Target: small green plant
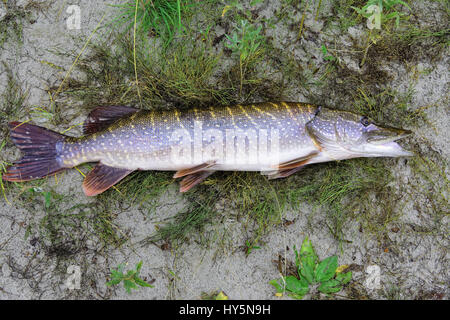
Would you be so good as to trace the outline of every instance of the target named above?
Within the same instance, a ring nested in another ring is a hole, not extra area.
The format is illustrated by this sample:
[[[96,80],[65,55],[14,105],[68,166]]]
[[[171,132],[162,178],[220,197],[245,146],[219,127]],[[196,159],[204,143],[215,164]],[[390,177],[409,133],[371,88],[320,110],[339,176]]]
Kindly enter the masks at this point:
[[[286,292],[291,297],[295,299],[302,299],[306,294],[310,292],[310,287],[315,285],[318,286],[317,290],[325,294],[337,293],[342,289],[343,285],[348,283],[352,277],[352,272],[342,273],[342,267],[338,267],[337,256],[332,256],[320,261],[314,250],[310,240],[306,236],[299,253],[294,246],[296,269],[299,277],[291,275],[272,280],[269,283],[275,287],[278,295]]]
[[[328,53],[327,47],[323,44],[321,48],[322,54],[323,52],[324,60],[327,61],[335,61],[336,59],[336,57]]]
[[[130,270],[123,274],[124,265],[119,264],[116,270],[112,269],[111,272],[111,280],[106,283],[109,286],[116,285],[123,281],[124,287],[128,293],[131,293],[131,289],[138,289],[138,285],[142,287],[149,287],[153,288],[154,287],[139,277],[140,270],[142,266],[142,260],[136,266],[136,270]]]
[[[262,26],[256,27],[250,24],[247,20],[243,19],[240,23],[240,26],[236,26],[235,31],[231,37],[229,35],[225,35],[229,42],[224,45],[235,53],[239,55],[240,79],[240,95],[242,92],[242,88],[244,81],[244,77],[251,62],[256,61],[258,57],[262,55],[263,50],[262,46],[265,38],[261,34]]]
[[[251,252],[255,249],[259,249],[262,247],[254,245],[254,242],[252,242],[248,240],[246,240],[245,247],[245,252],[247,256],[250,255]]]

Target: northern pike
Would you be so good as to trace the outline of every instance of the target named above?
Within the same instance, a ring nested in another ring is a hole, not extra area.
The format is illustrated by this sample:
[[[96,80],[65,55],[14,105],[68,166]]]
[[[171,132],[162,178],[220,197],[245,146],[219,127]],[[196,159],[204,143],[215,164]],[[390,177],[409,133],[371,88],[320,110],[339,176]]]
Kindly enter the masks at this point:
[[[309,164],[361,157],[399,157],[413,155],[394,141],[412,133],[407,130],[379,126],[367,117],[346,111],[334,110],[305,103],[287,102],[267,102],[244,105],[222,106],[184,110],[142,110],[125,106],[102,106],[91,111],[83,126],[84,137],[70,137],[36,125],[18,122],[9,123],[11,140],[24,154],[20,160],[7,169],[2,179],[9,181],[26,181],[42,178],[87,162],[99,162],[87,175],[83,183],[83,190],[87,196],[94,196],[108,189],[135,170],[153,170],[176,171],[173,178],[183,178],[180,184],[180,191],[185,192],[204,180],[215,171],[260,171],[271,179],[287,177]]]

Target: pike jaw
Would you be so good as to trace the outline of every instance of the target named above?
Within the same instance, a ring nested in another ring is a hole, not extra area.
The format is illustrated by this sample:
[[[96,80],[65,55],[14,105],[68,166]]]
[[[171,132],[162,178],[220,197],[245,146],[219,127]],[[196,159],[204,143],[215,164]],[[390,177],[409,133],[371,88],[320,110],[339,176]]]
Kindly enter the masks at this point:
[[[367,117],[344,111],[333,110],[321,107],[318,110],[315,117],[306,125],[308,133],[315,142],[322,147],[324,151],[328,153],[336,159],[346,159],[358,157],[392,157],[413,156],[411,152],[405,150],[395,141],[411,134],[411,131],[396,128],[382,127],[375,124]]]

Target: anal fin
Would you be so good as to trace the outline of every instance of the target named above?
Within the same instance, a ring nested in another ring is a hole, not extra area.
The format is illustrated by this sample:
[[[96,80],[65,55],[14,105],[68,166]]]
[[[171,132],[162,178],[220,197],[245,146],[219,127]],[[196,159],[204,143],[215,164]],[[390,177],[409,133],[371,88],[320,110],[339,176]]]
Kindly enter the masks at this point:
[[[83,183],[83,190],[86,196],[94,196],[99,194],[105,191],[125,177],[129,174],[135,170],[121,169],[112,167],[99,163],[98,163],[96,167],[88,173]]]
[[[189,190],[206,179],[209,176],[215,172],[213,171],[199,171],[192,174],[190,174],[186,176],[181,180],[180,185],[180,192],[185,192]]]

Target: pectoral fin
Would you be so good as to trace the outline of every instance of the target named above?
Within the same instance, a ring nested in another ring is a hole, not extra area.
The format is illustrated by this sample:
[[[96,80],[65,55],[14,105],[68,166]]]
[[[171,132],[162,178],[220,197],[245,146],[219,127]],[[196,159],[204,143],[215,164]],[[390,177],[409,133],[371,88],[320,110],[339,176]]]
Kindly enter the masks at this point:
[[[105,191],[125,177],[134,170],[123,169],[106,166],[106,165],[99,163],[94,169],[89,172],[85,179],[83,183],[83,190],[86,196],[94,196],[99,194]]]
[[[214,161],[210,161],[212,162],[206,162],[197,166],[192,167],[190,168],[179,170],[174,174],[173,178],[177,178],[189,175],[200,171],[204,171],[205,169],[209,169],[213,167],[214,166],[216,162]]]
[[[185,192],[189,190],[206,179],[209,176],[215,172],[213,171],[201,171],[185,176],[180,183],[180,192]]]
[[[306,165],[310,160],[319,154],[319,151],[314,151],[309,154],[305,156],[293,159],[289,161],[278,164],[276,167],[279,171],[292,169]]]
[[[278,172],[272,173],[268,175],[268,179],[270,180],[282,178],[285,178],[301,170],[304,166],[298,166],[300,167],[291,168],[293,169],[279,170]]]

